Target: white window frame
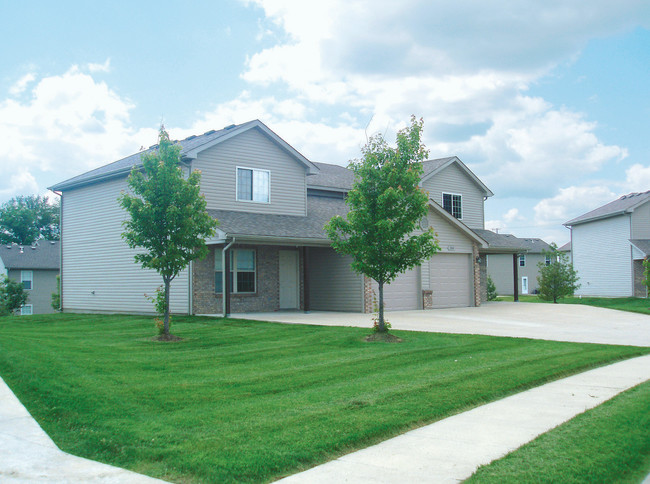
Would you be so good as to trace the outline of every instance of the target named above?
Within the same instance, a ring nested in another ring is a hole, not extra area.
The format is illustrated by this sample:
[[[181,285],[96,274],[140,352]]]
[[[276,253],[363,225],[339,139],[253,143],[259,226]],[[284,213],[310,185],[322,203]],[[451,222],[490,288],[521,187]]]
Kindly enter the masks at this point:
[[[21,283],[22,283],[25,290],[33,290],[34,286],[34,282],[33,271],[29,270],[21,270]],[[30,283],[30,287],[28,288],[24,287],[24,282],[28,282]],[[25,276],[29,275],[29,277]]]
[[[519,258],[519,267],[526,267],[526,254],[520,254],[518,260]]]
[[[445,195],[447,195],[451,196],[451,210],[450,214],[455,217],[454,213],[453,212],[454,203],[453,197],[456,196],[460,198],[460,208],[459,206],[460,216],[455,218],[459,219],[457,220],[462,220],[463,218],[463,207],[462,194],[455,193],[449,192],[443,192],[442,195],[442,205],[444,210],[444,199]]]
[[[257,294],[257,253],[256,249],[242,248],[230,249],[230,269],[229,273],[232,273],[231,294]],[[237,289],[237,274],[238,272],[236,263],[237,253],[241,251],[252,251],[253,255],[254,267],[253,271],[240,271],[243,272],[253,272],[254,276],[253,280],[254,284],[254,290],[251,292],[239,292]],[[223,268],[218,268],[217,264],[222,262],[222,250],[218,249],[215,252],[215,266],[214,270],[216,282],[216,272],[221,273],[221,278],[223,278]],[[215,294],[222,294],[223,291],[218,292],[215,285]]]
[[[248,203],[267,204],[271,204],[271,171],[269,170],[248,167],[242,166],[236,166],[235,181],[235,197],[236,201]],[[262,172],[267,173],[268,177],[268,201],[262,201],[254,200],[255,187],[254,184],[255,177],[254,174],[256,172]],[[246,199],[239,199],[239,170],[247,170],[252,172],[253,183],[250,200]]]
[[[33,305],[31,304],[25,304],[27,305],[23,305],[20,309],[20,314],[25,316],[28,315],[33,315]],[[26,309],[29,308],[29,309],[27,312]]]

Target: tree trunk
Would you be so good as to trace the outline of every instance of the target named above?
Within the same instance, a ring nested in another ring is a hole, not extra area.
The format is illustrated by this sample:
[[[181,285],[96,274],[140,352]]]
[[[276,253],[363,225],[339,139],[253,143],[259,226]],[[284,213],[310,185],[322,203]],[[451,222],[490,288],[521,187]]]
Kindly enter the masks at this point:
[[[384,315],[384,311],[383,290],[384,282],[378,281],[379,298],[378,319],[379,317],[378,326],[378,332],[383,333],[387,331],[385,324]]]
[[[168,278],[164,278],[165,303],[164,322],[164,335],[168,336],[170,335],[169,326],[169,312],[170,288],[170,284],[171,280]]]

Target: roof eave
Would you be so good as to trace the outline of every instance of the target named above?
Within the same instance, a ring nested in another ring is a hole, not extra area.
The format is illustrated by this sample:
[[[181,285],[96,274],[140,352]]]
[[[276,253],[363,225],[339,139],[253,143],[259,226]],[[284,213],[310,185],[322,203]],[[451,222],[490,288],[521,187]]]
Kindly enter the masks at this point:
[[[429,206],[433,209],[448,222],[457,228],[466,235],[470,238],[476,242],[483,248],[488,247],[488,243],[483,239],[475,233],[466,225],[447,212],[447,211],[436,202],[430,198],[429,202]]]
[[[423,176],[420,182],[421,184],[453,163],[457,163],[484,192],[486,197],[494,196],[494,193],[472,172],[457,156],[453,156],[451,159],[441,165],[424,176]]]

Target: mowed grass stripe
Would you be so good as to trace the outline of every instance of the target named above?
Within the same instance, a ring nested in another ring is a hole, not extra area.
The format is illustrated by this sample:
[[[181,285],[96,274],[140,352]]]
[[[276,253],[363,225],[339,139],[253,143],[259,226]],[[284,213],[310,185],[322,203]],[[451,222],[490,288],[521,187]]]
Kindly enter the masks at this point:
[[[367,329],[324,327],[190,317],[174,317],[172,330],[185,341],[165,344],[152,341],[153,319],[136,316],[63,315],[0,319],[0,373],[49,434],[66,451],[166,479],[185,482],[264,482],[329,460],[339,455],[384,440],[407,430],[554,379],[620,359],[650,353],[650,349],[479,336],[402,332],[403,344],[363,343]]]

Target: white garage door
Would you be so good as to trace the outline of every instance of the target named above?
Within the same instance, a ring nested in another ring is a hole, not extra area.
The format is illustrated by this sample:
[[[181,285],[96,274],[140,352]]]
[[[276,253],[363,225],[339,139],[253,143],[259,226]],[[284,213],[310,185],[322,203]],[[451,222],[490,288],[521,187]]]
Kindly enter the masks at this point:
[[[472,305],[472,300],[473,288],[470,269],[470,254],[439,254],[434,255],[430,261],[430,268],[431,286],[434,308],[455,307],[463,307]]]
[[[415,268],[399,275],[390,285],[384,285],[384,306],[386,311],[400,310],[421,309],[420,299],[419,295],[420,291],[419,274],[419,269]],[[372,287],[376,296],[378,301],[378,285],[373,281]]]

